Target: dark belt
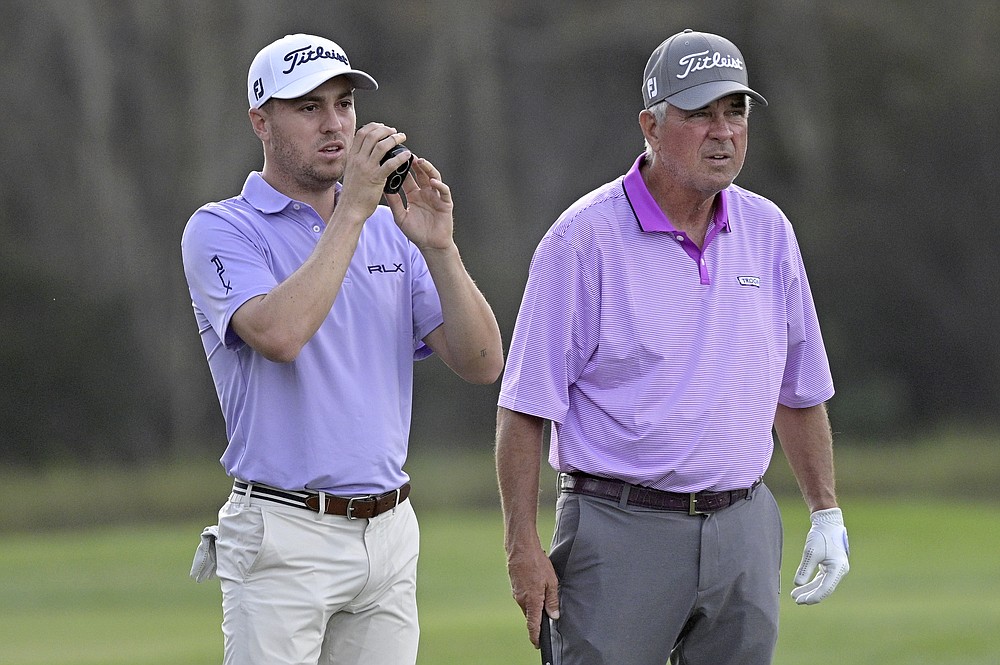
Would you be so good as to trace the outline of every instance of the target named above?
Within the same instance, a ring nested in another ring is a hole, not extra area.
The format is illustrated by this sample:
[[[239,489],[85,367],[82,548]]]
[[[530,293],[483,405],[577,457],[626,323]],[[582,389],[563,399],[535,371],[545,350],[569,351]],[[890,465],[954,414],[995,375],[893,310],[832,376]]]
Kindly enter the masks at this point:
[[[620,502],[627,488],[627,505],[658,510],[684,512],[690,515],[706,515],[725,508],[742,500],[750,499],[756,489],[762,483],[760,479],[749,488],[718,492],[679,493],[664,491],[638,485],[632,485],[622,481],[579,473],[561,473],[560,478],[560,488],[562,492],[581,494]]]
[[[399,504],[406,500],[411,488],[408,482],[399,488],[377,495],[368,495],[352,497],[346,497],[324,494],[325,508],[320,512],[320,493],[284,490],[265,485],[249,483],[238,480],[233,485],[233,493],[245,497],[249,486],[250,497],[327,514],[345,516],[351,519],[364,519],[371,518],[395,508]]]

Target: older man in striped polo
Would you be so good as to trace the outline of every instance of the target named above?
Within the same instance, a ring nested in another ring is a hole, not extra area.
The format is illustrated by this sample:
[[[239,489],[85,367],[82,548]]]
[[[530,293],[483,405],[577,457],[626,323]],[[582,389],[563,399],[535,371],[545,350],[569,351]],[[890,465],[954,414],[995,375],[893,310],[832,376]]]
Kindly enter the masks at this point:
[[[801,605],[826,599],[848,569],[847,537],[834,489],[832,438],[825,402],[835,393],[814,305],[793,227],[775,203],[733,184],[744,163],[751,103],[766,105],[764,98],[749,87],[743,56],[731,42],[713,34],[684,31],[663,42],[651,55],[643,77],[644,108],[638,118],[647,147],[626,174],[579,199],[551,227],[535,250],[500,392],[496,450],[509,571],[514,597],[526,616],[530,640],[538,646],[543,609],[550,618],[554,663],[565,665],[770,664],[777,635],[782,524],[775,500],[761,480],[772,456],[774,427],[810,510],[812,523],[792,594]],[[549,555],[544,554],[536,530],[537,484],[544,421],[552,421],[549,462],[560,473],[557,524]]]

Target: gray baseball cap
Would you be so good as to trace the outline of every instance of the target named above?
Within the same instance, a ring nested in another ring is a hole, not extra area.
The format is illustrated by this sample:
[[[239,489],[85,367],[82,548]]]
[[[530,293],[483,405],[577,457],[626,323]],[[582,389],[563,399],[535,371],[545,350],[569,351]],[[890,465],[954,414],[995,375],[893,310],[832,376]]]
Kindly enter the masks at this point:
[[[761,104],[767,105],[766,101],[760,94],[749,88],[746,67],[742,54],[732,42],[720,36],[687,29],[668,38],[653,51],[645,68],[643,80],[643,96],[646,109],[656,103],[665,100],[672,105],[684,110],[693,110],[701,108],[724,96],[736,93],[745,93]]]

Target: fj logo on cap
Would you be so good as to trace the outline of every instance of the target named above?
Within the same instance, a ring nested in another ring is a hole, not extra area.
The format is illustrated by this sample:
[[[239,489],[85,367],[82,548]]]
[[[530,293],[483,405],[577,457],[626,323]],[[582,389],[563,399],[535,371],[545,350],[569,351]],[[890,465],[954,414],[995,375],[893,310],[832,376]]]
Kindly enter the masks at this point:
[[[264,96],[264,90],[262,78],[258,78],[253,85],[253,91],[256,99],[259,100]]]
[[[684,72],[677,75],[677,79],[684,79],[692,72],[721,67],[743,70],[744,68],[742,60],[716,52],[709,56],[709,51],[702,51],[702,52],[691,54],[684,56],[678,61],[678,65],[685,68]]]
[[[658,89],[656,75],[648,78],[646,83],[647,91],[647,96],[651,99],[655,98],[658,92]]]

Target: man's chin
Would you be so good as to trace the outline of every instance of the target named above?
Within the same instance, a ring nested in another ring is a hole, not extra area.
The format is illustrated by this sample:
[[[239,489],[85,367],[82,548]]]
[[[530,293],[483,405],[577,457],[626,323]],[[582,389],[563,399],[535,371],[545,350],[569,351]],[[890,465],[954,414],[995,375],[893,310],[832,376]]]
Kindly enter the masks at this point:
[[[307,178],[311,183],[313,188],[318,189],[329,189],[342,179],[343,173],[341,169],[317,169],[311,171],[307,174]]]

